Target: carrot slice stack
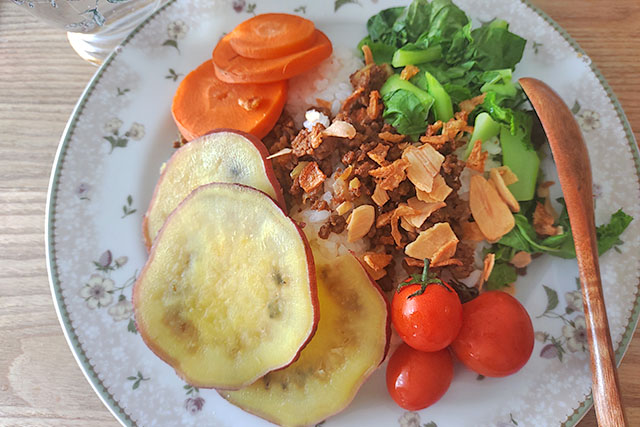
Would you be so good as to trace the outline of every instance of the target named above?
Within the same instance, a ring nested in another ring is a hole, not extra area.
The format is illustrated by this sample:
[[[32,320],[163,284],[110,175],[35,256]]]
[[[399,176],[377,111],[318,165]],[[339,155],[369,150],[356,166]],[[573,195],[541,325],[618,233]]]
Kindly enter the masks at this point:
[[[289,55],[303,50],[309,47],[315,39],[315,26],[313,22],[304,18],[295,15],[279,13],[269,13],[255,16],[239,24],[230,34],[229,41],[233,49],[240,55],[247,58],[262,59],[271,59]]]
[[[174,120],[182,135],[189,141],[203,135],[216,128],[234,128],[252,134],[259,138],[263,137],[272,129],[280,115],[286,101],[287,81],[280,81],[263,84],[229,84],[217,79],[211,60],[207,60],[186,76],[180,84],[173,99],[172,112]]]
[[[189,141],[218,128],[227,128],[241,130],[262,139],[272,129],[279,117],[286,102],[287,79],[310,70],[332,54],[332,45],[326,35],[315,28],[314,23],[299,16],[277,13],[269,13],[256,16],[243,22],[219,41],[213,50],[211,60],[205,62],[186,76],[180,84],[173,100],[172,111],[173,118],[183,137]]]
[[[314,30],[315,38],[311,46],[301,51],[288,55],[276,58],[264,59],[257,59],[241,56],[234,49],[231,42],[233,32],[222,38],[213,51],[212,57],[216,74],[220,80],[230,83],[265,83],[288,79],[311,69],[331,55],[332,49],[331,43],[327,36],[319,30]]]

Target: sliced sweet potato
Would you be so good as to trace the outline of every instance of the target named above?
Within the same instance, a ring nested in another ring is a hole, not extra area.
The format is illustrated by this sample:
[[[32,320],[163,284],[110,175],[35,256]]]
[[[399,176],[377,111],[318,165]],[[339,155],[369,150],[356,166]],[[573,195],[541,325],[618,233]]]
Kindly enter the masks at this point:
[[[223,397],[241,408],[280,425],[314,425],[345,408],[351,401],[362,384],[384,359],[390,334],[386,301],[375,283],[370,279],[357,259],[352,254],[329,260],[321,257],[315,250],[321,318],[317,332],[298,360],[283,370],[271,372],[250,386],[239,391],[221,392]]]
[[[313,335],[318,322],[317,295],[313,258],[304,234],[266,194],[252,188],[238,184],[215,183],[198,187],[170,215],[154,242],[148,259],[134,287],[133,302],[137,327],[146,344],[162,359],[174,368],[183,379],[194,386],[236,389],[249,385],[270,371],[290,364]]]
[[[282,190],[275,176],[270,160],[266,159],[268,152],[262,142],[253,136],[240,131],[221,129],[192,141],[178,149],[167,163],[158,181],[148,209],[143,219],[143,234],[146,246],[150,248],[152,242],[168,216],[188,194],[198,186],[214,182],[240,183],[259,189],[275,199],[281,207],[285,206]]]

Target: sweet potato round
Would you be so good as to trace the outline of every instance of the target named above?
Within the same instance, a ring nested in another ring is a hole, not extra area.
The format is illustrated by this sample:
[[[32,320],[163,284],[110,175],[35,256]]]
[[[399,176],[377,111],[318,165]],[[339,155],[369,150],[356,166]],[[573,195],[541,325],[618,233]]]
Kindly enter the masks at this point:
[[[189,383],[196,386],[235,389],[248,385],[268,372],[288,365],[292,362],[314,333],[318,320],[315,269],[308,243],[297,225],[265,194],[255,189],[237,184],[214,183],[198,187],[171,214],[155,240],[148,259],[134,287],[133,300],[137,328],[147,345]]]

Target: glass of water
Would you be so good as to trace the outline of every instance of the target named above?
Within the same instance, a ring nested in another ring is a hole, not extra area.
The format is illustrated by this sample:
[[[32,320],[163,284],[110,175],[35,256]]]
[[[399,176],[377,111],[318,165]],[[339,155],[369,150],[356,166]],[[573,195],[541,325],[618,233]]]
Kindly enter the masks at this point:
[[[84,59],[97,65],[101,64],[113,49],[141,22],[159,6],[162,0],[12,0],[17,4],[33,15],[53,25],[66,31],[70,43],[74,50]]]

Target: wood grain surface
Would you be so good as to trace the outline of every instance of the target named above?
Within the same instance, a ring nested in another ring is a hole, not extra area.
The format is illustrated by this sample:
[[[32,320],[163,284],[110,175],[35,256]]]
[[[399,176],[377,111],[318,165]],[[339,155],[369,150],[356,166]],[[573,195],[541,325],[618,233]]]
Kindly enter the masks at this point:
[[[0,426],[115,426],[119,425],[94,393],[78,367],[64,337],[54,310],[46,272],[44,233],[46,193],[51,167],[59,140],[74,104],[97,68],[79,59],[68,44],[65,34],[41,24],[8,0],[0,0]],[[640,138],[640,3],[636,0],[533,0],[577,40],[604,75],[617,95],[635,132],[636,140]],[[636,332],[619,372],[622,392],[630,426],[640,426],[640,333]],[[597,424],[592,409],[578,426],[593,427]]]

